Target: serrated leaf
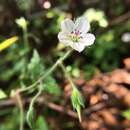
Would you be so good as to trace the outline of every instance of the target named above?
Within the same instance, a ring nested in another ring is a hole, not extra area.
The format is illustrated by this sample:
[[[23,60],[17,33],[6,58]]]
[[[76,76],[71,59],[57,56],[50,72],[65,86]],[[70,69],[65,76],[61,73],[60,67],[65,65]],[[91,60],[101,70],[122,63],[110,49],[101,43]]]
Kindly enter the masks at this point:
[[[58,95],[62,94],[61,93],[61,90],[59,86],[57,84],[55,80],[55,79],[50,76],[45,79],[47,80],[45,80],[43,85],[44,91],[46,91],[51,94]]]
[[[42,63],[41,62],[40,56],[39,55],[37,51],[35,50],[34,49],[33,55],[30,61],[30,64],[29,62],[27,69],[28,67],[28,74],[30,79],[32,80],[36,80],[39,76],[44,70],[44,67]]]
[[[38,63],[40,62],[40,57],[37,51],[35,49],[33,52],[32,60],[31,58],[31,63]],[[32,64],[33,65],[29,64],[31,65],[27,66],[31,69],[34,65]]]

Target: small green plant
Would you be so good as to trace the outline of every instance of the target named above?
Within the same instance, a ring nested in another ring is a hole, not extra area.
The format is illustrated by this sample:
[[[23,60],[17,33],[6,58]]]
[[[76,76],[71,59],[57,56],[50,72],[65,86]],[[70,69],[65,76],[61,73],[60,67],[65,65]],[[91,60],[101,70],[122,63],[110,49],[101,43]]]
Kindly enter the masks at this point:
[[[70,74],[67,70],[64,64],[64,60],[69,57],[73,50],[74,48],[76,51],[80,52],[84,50],[86,46],[90,46],[94,43],[95,37],[93,34],[89,33],[88,32],[90,28],[90,25],[86,17],[79,17],[74,23],[72,20],[68,19],[63,20],[61,24],[61,32],[59,32],[58,37],[60,42],[67,46],[71,46],[73,49],[70,49],[54,63],[50,69],[45,69],[45,68],[42,64],[41,58],[36,50],[33,51],[33,55],[29,63],[25,69],[23,78],[21,78],[22,80],[23,88],[20,89],[19,92],[33,91],[33,92],[37,91],[36,95],[33,97],[30,103],[29,108],[27,112],[27,117],[26,117],[28,125],[31,127],[29,128],[34,128],[33,126],[34,122],[35,104],[36,99],[41,95],[43,91],[47,91],[47,92],[55,94],[59,94],[60,92],[60,88],[59,90],[55,80],[51,77],[51,73],[52,73],[56,70],[59,65],[63,71],[63,72],[70,83],[72,88],[71,99],[73,107],[77,112],[79,119],[80,123],[82,121],[81,118],[81,107],[85,107],[84,106],[83,98],[79,91],[76,87],[72,79]],[[28,34],[27,29],[28,21],[23,18],[21,18],[16,20],[17,25],[22,28],[23,32],[23,37],[26,49],[27,47],[30,51],[30,49],[28,45]],[[27,85],[29,81],[33,83],[30,86],[26,87],[26,83]],[[24,119],[22,118],[21,119],[21,123],[25,123],[23,122]],[[22,111],[22,107],[21,109],[21,118],[22,116],[23,118]],[[23,130],[22,124],[21,125],[20,130]],[[42,120],[41,118],[40,121]]]

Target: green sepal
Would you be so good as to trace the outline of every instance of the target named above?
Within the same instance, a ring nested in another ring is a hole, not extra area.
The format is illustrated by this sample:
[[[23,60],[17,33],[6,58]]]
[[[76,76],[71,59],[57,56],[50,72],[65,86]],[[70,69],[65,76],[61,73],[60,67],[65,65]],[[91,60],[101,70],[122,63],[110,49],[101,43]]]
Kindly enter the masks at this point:
[[[80,123],[82,121],[81,118],[81,107],[84,107],[84,103],[83,98],[81,94],[77,88],[75,87],[73,87],[71,98],[71,100],[73,107],[77,112]]]

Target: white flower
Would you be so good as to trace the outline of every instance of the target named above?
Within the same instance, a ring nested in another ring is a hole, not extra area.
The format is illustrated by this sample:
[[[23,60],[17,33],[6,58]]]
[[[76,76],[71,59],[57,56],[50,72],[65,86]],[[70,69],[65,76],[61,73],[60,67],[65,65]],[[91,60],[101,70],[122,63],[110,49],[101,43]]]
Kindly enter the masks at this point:
[[[72,20],[68,19],[68,18],[64,20],[61,24],[61,32],[59,32],[58,37],[59,41],[64,44],[68,46],[72,46],[71,47],[79,52],[83,51],[86,46],[89,46],[93,44],[95,39],[95,36],[93,34],[89,33],[86,33],[89,31],[90,27],[90,26],[89,22],[88,22],[86,17],[82,17],[78,18],[74,23]]]

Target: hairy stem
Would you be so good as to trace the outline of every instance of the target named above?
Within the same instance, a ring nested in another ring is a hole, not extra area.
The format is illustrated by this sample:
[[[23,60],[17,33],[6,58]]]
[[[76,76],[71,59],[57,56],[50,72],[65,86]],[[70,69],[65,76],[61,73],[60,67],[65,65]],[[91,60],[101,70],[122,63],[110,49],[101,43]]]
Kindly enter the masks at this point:
[[[63,71],[65,73],[66,77],[70,83],[73,89],[75,86],[72,79],[70,75],[67,71],[62,61],[59,65]]]
[[[71,54],[72,50],[70,50],[66,53],[65,54],[64,56],[59,58],[55,63],[47,72],[42,74],[37,81],[36,81],[31,85],[27,87],[20,90],[20,92],[28,91],[29,90],[33,88],[41,81],[53,72],[61,62],[62,62]]]

